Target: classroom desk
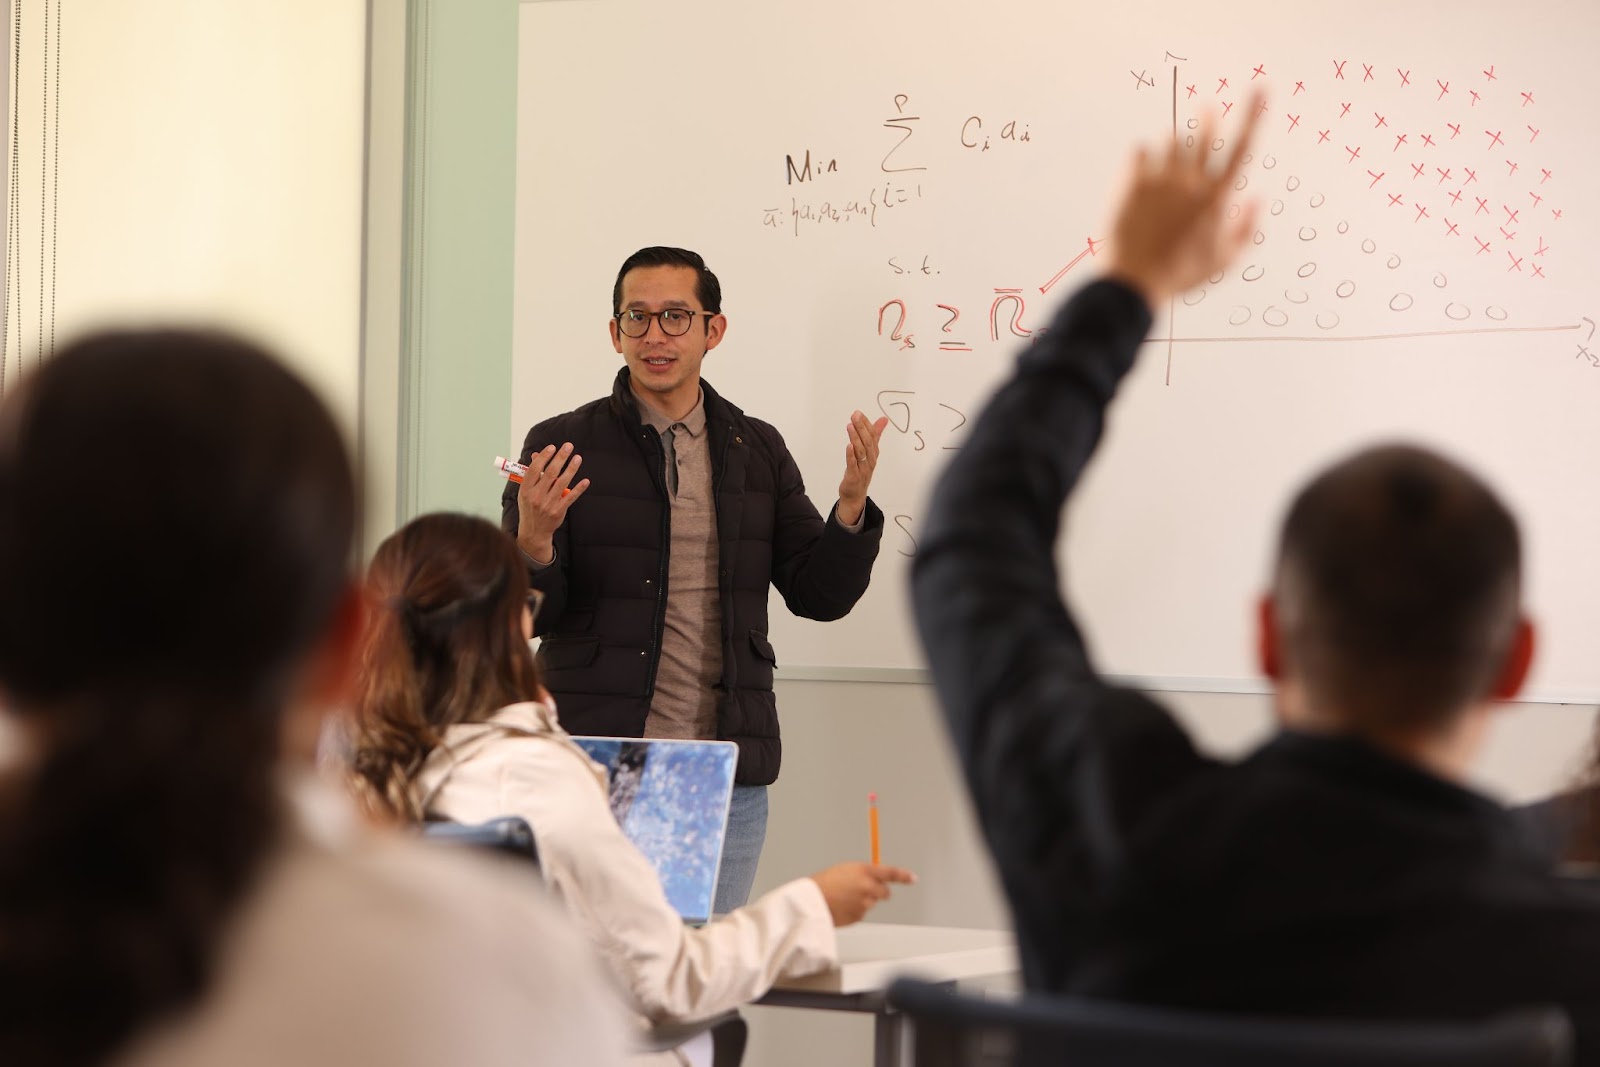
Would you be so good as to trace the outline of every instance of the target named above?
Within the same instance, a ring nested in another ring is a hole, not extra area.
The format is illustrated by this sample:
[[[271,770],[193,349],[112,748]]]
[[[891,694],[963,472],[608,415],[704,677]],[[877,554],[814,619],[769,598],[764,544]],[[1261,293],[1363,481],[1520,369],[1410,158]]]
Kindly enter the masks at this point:
[[[783,980],[756,1003],[772,1006],[872,1013],[874,1017],[874,1067],[901,1067],[904,1030],[903,1021],[885,1002],[885,990],[895,977],[908,976],[952,985],[961,980],[1016,974],[1018,967],[1014,936],[1008,931],[981,930],[874,923],[863,923],[838,930],[839,968],[804,978]]]

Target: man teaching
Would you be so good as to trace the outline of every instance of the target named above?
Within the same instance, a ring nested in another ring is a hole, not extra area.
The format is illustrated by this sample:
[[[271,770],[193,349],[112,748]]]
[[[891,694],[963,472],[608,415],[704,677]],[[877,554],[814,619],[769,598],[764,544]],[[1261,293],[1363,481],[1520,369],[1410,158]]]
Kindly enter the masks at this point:
[[[702,361],[727,335],[719,282],[698,254],[679,248],[647,247],[628,257],[616,277],[609,330],[613,348],[625,358],[610,395],[531,427],[520,456],[527,475],[502,493],[502,523],[527,558],[532,585],[545,596],[535,627],[562,724],[575,734],[733,740],[741,751],[714,911],[723,913],[747,902],[765,835],[768,785],[778,776],[781,750],[773,684],[775,655],[767,636],[768,584],[775,586],[794,615],[824,621],[845,616],[865,591],[881,541],[884,515],[867,496],[886,419],[871,422],[857,410],[847,424],[845,466],[836,504],[826,522],[807,497],[799,469],[776,428],[731,404],[701,378]]]

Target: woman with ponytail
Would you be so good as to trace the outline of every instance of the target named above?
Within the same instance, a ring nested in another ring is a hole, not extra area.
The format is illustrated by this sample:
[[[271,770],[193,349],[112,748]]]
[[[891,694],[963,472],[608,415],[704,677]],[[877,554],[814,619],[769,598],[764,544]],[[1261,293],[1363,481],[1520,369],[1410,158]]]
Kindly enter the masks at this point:
[[[479,822],[507,814],[524,817],[533,829],[546,881],[608,960],[638,1013],[655,1021],[706,1017],[758,998],[780,977],[819,971],[837,963],[835,927],[858,921],[899,882],[910,882],[909,871],[849,862],[787,884],[698,930],[683,925],[646,858],[627,840],[609,810],[604,770],[593,764],[560,726],[528,645],[533,630],[526,571],[513,541],[493,524],[463,515],[435,514],[414,520],[379,546],[369,571],[369,600],[375,615],[361,663],[353,764],[355,789],[372,811],[392,819]]]
[[[0,728],[0,1039],[0,1063],[48,1067],[383,1063],[387,1065],[615,1062],[621,1035],[578,941],[511,871],[487,869],[394,835],[374,835],[308,773],[323,711],[347,698],[365,609],[347,573],[356,525],[354,478],[336,427],[309,389],[267,355],[240,340],[199,332],[138,332],[90,336],[42,365],[0,400]]]

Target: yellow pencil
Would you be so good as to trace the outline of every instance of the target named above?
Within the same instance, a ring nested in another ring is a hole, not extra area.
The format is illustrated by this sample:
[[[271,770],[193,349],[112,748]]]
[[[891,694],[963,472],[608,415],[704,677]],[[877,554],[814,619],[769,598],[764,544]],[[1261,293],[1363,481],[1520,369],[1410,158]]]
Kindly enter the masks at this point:
[[[871,862],[875,865],[881,864],[879,820],[877,805],[877,796],[875,792],[871,792],[868,797],[869,803],[869,819],[871,850]]]

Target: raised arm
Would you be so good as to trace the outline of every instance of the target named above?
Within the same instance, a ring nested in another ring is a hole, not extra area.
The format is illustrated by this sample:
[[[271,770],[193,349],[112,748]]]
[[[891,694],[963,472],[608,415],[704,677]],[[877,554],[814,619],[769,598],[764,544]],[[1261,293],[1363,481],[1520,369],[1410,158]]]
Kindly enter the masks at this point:
[[[1054,550],[1061,510],[1098,444],[1107,407],[1151,324],[1150,308],[1228,263],[1249,231],[1251,211],[1231,225],[1223,219],[1224,201],[1248,142],[1248,129],[1223,165],[1212,168],[1206,156],[1173,148],[1159,161],[1140,153],[1114,228],[1109,277],[1077,292],[976,419],[964,446],[937,482],[912,575],[916,616],[935,684],[1025,944],[1049,943],[1053,959],[1068,955],[1109,882],[1120,877],[1128,834],[1151,803],[1205,764],[1181,729],[1157,704],[1137,694],[1108,687],[1092,667],[1077,626],[1061,599]],[[1053,985],[1050,974],[1029,973],[1030,984]]]

